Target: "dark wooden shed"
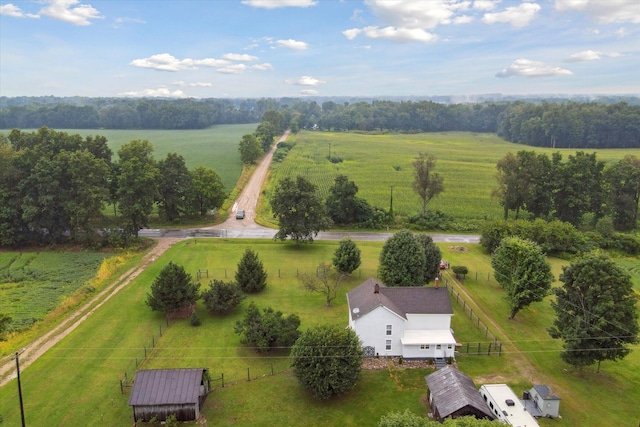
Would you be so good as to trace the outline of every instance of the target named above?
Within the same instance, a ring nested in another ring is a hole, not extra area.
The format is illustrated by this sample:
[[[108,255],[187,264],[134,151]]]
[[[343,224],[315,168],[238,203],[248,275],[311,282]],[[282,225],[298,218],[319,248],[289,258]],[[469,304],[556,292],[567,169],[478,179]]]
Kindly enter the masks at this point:
[[[473,416],[480,419],[494,419],[489,408],[481,396],[472,379],[452,366],[447,366],[425,377],[428,389],[428,398],[434,417],[439,421],[443,421],[446,417],[456,418],[466,416]]]
[[[137,371],[128,404],[133,407],[134,421],[142,421],[147,422],[155,417],[159,421],[165,421],[169,415],[174,414],[178,421],[192,421],[198,419],[202,406],[210,388],[207,372],[206,368],[193,368],[191,369],[169,369],[143,370]]]

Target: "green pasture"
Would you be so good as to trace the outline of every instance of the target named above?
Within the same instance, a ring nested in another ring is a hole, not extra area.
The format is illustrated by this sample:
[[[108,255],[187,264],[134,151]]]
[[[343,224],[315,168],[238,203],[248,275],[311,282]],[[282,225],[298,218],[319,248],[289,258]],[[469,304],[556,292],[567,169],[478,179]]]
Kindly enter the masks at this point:
[[[271,194],[276,182],[283,177],[302,175],[318,186],[320,194],[325,198],[337,174],[344,174],[359,187],[359,195],[374,205],[389,210],[392,187],[394,213],[406,216],[420,213],[422,206],[421,199],[412,191],[413,173],[412,163],[420,152],[429,152],[437,157],[436,172],[444,177],[445,191],[428,204],[429,209],[439,210],[461,219],[472,219],[501,218],[503,213],[497,199],[490,196],[496,185],[495,175],[497,162],[507,153],[528,150],[548,153],[561,152],[565,160],[570,155],[575,154],[576,150],[540,148],[508,143],[494,134],[451,132],[411,134],[386,134],[378,135],[346,133],[303,131],[295,135],[290,135],[288,141],[297,143],[282,163],[273,164],[267,194]],[[638,150],[597,150],[598,158],[607,162],[617,161],[627,154],[639,155]],[[344,162],[334,164],[327,159],[329,153],[334,157],[341,157]]]
[[[345,324],[347,314],[345,292],[375,274],[382,242],[357,242],[363,254],[363,266],[344,284],[343,291],[331,307],[325,307],[323,296],[302,290],[296,277],[303,272],[313,272],[319,262],[329,262],[338,242],[317,241],[312,245],[297,247],[290,242],[275,242],[268,240],[245,240],[201,239],[180,242],[93,314],[75,331],[23,372],[22,381],[27,424],[32,426],[129,425],[133,415],[127,404],[129,387],[121,394],[120,379],[133,377],[136,368],[209,367],[215,390],[207,400],[202,412],[211,425],[300,425],[375,425],[380,416],[388,411],[409,409],[425,416],[423,378],[429,370],[388,369],[364,372],[355,390],[347,396],[320,403],[300,389],[288,368],[289,362],[283,350],[262,356],[240,345],[239,337],[233,333],[233,325],[242,315],[242,309],[229,316],[211,316],[200,303],[196,310],[203,324],[196,328],[186,320],[171,321],[169,327],[162,315],[153,312],[143,303],[152,281],[169,260],[182,265],[192,274],[202,271],[201,288],[214,278],[232,280],[236,266],[246,248],[251,248],[258,253],[269,275],[266,291],[248,298],[261,306],[272,306],[285,314],[296,313],[302,318],[302,328],[324,323]],[[493,280],[489,258],[478,245],[452,246],[441,244],[444,256],[453,265],[466,265],[470,271],[463,285],[481,309],[476,315],[488,326],[493,320],[505,331],[512,343],[490,326],[489,330],[504,342],[502,356],[481,356],[461,354],[457,359],[460,369],[472,376],[478,385],[484,382],[507,382],[518,393],[536,383],[548,384],[562,397],[561,420],[541,420],[541,426],[576,426],[627,425],[637,414],[635,402],[640,398],[640,357],[636,351],[619,363],[603,363],[600,375],[589,367],[581,373],[575,372],[558,358],[562,343],[549,339],[546,330],[554,318],[548,301],[534,304],[510,321],[503,290]],[[458,342],[489,343],[482,328],[478,329],[461,303],[454,303],[455,314],[452,325]],[[16,384],[14,380],[0,390],[0,413],[7,425],[17,425],[19,418]],[[564,262],[552,258],[556,278]],[[593,403],[608,410],[594,410]],[[222,373],[226,386],[220,389]]]
[[[30,327],[33,323],[41,320],[67,297],[73,293],[95,275],[102,262],[109,254],[90,252],[62,252],[44,251],[42,252],[0,252],[0,312],[7,314],[12,317],[11,330],[21,330]]]
[[[117,151],[124,144],[133,140],[149,140],[154,148],[154,157],[158,160],[165,158],[168,153],[175,152],[183,156],[189,169],[193,169],[199,166],[204,166],[214,169],[221,178],[228,193],[234,188],[242,170],[242,166],[238,150],[238,145],[243,135],[254,132],[258,124],[235,124],[231,125],[218,125],[206,129],[194,130],[121,130],[99,129],[55,129],[72,134],[78,134],[84,137],[91,135],[100,135],[106,137],[114,154],[114,160],[117,159]],[[0,132],[7,134],[6,130]]]

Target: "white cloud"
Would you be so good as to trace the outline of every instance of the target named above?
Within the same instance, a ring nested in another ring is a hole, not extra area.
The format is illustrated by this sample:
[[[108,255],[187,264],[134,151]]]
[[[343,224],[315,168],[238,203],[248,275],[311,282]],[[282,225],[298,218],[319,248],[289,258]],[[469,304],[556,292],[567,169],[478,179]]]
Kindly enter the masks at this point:
[[[192,82],[188,83],[183,81],[175,81],[171,83],[171,84],[175,86],[186,87],[212,87],[213,85],[212,83],[204,82]]]
[[[571,71],[558,67],[545,64],[544,63],[521,58],[513,62],[509,67],[504,69],[496,74],[496,77],[505,78],[515,76],[535,78],[538,77],[545,77],[566,76],[574,74]]]
[[[452,21],[453,24],[464,24],[468,23],[473,22],[475,18],[473,16],[465,15],[461,15],[461,16],[454,18]]]
[[[127,24],[145,24],[147,23],[143,20],[135,18],[123,17],[121,18],[116,18],[113,23],[112,26],[114,28],[120,28],[122,25]]]
[[[447,24],[451,23],[451,19],[456,13],[468,10],[470,5],[470,1],[446,0],[414,1],[384,0],[366,0],[365,2],[380,19],[383,23],[394,27],[416,29],[431,29],[441,24]]]
[[[586,61],[599,60],[605,57],[618,57],[622,55],[617,52],[612,52],[606,53],[598,51],[587,50],[571,54],[570,57],[565,62],[582,62]]]
[[[242,0],[243,4],[253,7],[271,9],[282,7],[307,7],[314,6],[319,2],[316,0]]]
[[[530,22],[536,18],[538,13],[542,9],[537,3],[522,3],[517,6],[507,7],[503,12],[490,13],[486,13],[481,21],[487,24],[502,23],[510,23],[512,27],[517,28],[527,26]]]
[[[21,18],[25,16],[23,12],[19,7],[10,3],[5,5],[0,5],[0,15],[3,15],[17,18]]]
[[[627,36],[628,34],[625,28],[623,26],[616,31],[616,35],[620,38],[623,38]]]
[[[172,92],[165,87],[161,87],[156,89],[145,89],[137,91],[132,91],[124,92],[119,94],[120,96],[139,97],[166,97],[181,98],[186,97],[185,93],[181,90],[177,90]]]
[[[497,4],[501,1],[499,0],[475,0],[473,3],[472,8],[476,10],[485,11],[493,10]]]
[[[216,69],[217,72],[225,74],[239,74],[246,70],[247,66],[244,64],[230,64],[228,66]]]
[[[358,34],[363,34],[367,37],[373,39],[385,39],[400,42],[412,42],[416,41],[425,43],[437,40],[437,36],[419,28],[397,28],[393,27],[379,28],[375,26],[371,26],[361,29],[354,29],[343,31],[343,33],[347,39],[354,39]]]
[[[269,63],[265,63],[261,64],[257,64],[252,66],[251,68],[256,70],[263,71],[269,70],[273,69],[273,66]]]
[[[306,42],[298,41],[292,39],[289,39],[285,40],[277,40],[276,43],[281,47],[282,47],[294,50],[305,50],[308,48],[308,44]]]
[[[594,19],[602,24],[619,23],[627,22],[632,23],[640,23],[640,1],[634,0],[555,0],[555,9],[562,12],[567,11],[576,11],[586,13]]]
[[[228,53],[223,55],[223,58],[227,60],[234,61],[246,62],[257,61],[258,57],[246,54],[238,54]]]
[[[313,89],[305,89],[307,90],[303,90],[298,93],[302,96],[310,96],[317,95],[318,93],[318,91]]]
[[[296,80],[285,80],[285,83],[290,84],[305,86],[318,86],[327,82],[312,77],[310,76],[303,76]]]
[[[147,58],[137,59],[134,60],[129,64],[137,67],[154,69],[161,71],[168,71],[175,72],[183,70],[196,70],[198,65],[217,68],[222,67],[226,67],[230,65],[229,61],[220,59],[208,58],[197,60],[188,58],[180,60],[167,53],[153,55]]]
[[[40,10],[39,14],[80,26],[87,26],[91,24],[90,20],[103,18],[98,10],[92,7],[91,5],[79,4],[79,0],[48,0],[48,6]]]

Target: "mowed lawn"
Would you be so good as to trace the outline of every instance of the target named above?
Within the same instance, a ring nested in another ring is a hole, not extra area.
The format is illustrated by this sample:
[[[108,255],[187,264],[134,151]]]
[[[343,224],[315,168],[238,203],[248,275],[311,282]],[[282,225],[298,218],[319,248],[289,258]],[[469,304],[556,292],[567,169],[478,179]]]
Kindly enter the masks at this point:
[[[234,189],[242,169],[238,146],[243,135],[255,132],[257,124],[235,124],[233,125],[219,125],[199,130],[121,130],[99,129],[55,129],[72,134],[78,134],[84,137],[91,135],[100,135],[106,137],[110,147],[114,153],[113,161],[117,160],[117,151],[124,144],[133,140],[149,140],[154,148],[154,156],[156,160],[162,160],[169,152],[176,152],[184,157],[186,165],[190,170],[200,166],[204,166],[214,169],[222,179],[227,193]],[[0,133],[8,134],[9,130],[0,130]]]
[[[358,196],[365,198],[371,204],[389,210],[392,190],[394,213],[406,216],[421,212],[422,202],[412,189],[414,174],[412,163],[421,151],[437,156],[436,172],[444,178],[445,191],[428,204],[429,209],[439,210],[463,220],[470,219],[502,218],[502,210],[497,199],[490,195],[497,186],[495,176],[497,162],[509,152],[515,153],[522,150],[550,153],[561,152],[564,160],[578,150],[541,148],[509,143],[494,134],[451,132],[411,134],[368,135],[348,133],[302,131],[296,135],[290,135],[288,141],[297,143],[282,164],[273,164],[267,195],[271,194],[275,185],[280,178],[302,175],[318,186],[321,195],[325,197],[337,174],[344,174],[354,181],[359,188]],[[620,160],[627,154],[639,155],[638,150],[596,150],[598,159],[608,162]],[[327,159],[329,155],[343,159],[342,163],[332,163]]]
[[[407,409],[426,416],[424,376],[431,371],[422,369],[365,371],[353,392],[346,396],[326,402],[318,402],[300,389],[290,371],[287,355],[278,351],[262,356],[243,346],[232,328],[249,302],[300,315],[303,329],[319,324],[347,325],[346,292],[376,272],[382,242],[356,242],[362,251],[363,265],[346,283],[332,307],[325,307],[323,296],[302,290],[296,277],[303,272],[313,272],[319,262],[329,262],[338,242],[322,241],[300,247],[288,242],[236,239],[200,239],[181,242],[160,258],[69,336],[23,372],[22,381],[28,426],[132,425],[132,411],[127,405],[129,388],[122,395],[119,382],[126,374],[131,379],[137,364],[142,368],[209,367],[215,388],[221,385],[220,377],[224,373],[225,387],[214,389],[202,411],[209,425],[253,426],[258,425],[375,425],[383,413]],[[554,319],[548,300],[531,306],[510,321],[503,290],[493,281],[489,258],[478,245],[466,245],[465,252],[441,243],[444,256],[454,265],[464,264],[471,270],[463,286],[481,307],[480,317],[483,323],[496,322],[508,337],[489,327],[504,343],[502,356],[458,356],[459,368],[473,377],[479,385],[485,382],[507,382],[518,394],[535,383],[549,384],[562,398],[561,408],[562,420],[540,420],[543,426],[578,426],[637,425],[637,407],[635,403],[640,397],[640,357],[636,351],[618,363],[604,362],[599,375],[591,367],[578,374],[558,358],[562,343],[549,339],[546,329]],[[250,296],[238,312],[227,316],[210,316],[200,303],[196,309],[203,325],[192,328],[188,320],[172,321],[168,330],[163,315],[152,312],[144,303],[152,281],[169,260],[181,265],[191,274],[207,270],[210,277],[199,280],[203,288],[212,278],[232,280],[238,262],[246,248],[256,250],[269,275],[267,290],[259,294]],[[454,303],[455,313],[452,326],[459,342],[489,343],[482,330],[478,330],[462,306]],[[20,416],[15,384],[14,380],[0,390],[0,413],[7,425],[17,425]],[[552,258],[554,274],[558,275],[564,262]]]

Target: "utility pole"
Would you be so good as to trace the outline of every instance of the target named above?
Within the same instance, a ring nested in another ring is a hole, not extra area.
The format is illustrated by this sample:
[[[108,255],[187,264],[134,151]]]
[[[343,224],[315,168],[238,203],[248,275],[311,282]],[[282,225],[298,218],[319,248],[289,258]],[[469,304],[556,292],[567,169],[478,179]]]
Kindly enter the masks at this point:
[[[25,422],[24,409],[22,393],[21,387],[20,370],[19,359],[19,355],[25,351],[24,347],[21,351],[16,351],[14,357],[11,358],[16,360],[16,364],[17,378],[19,397],[20,404],[21,416],[22,427],[26,426]]]

